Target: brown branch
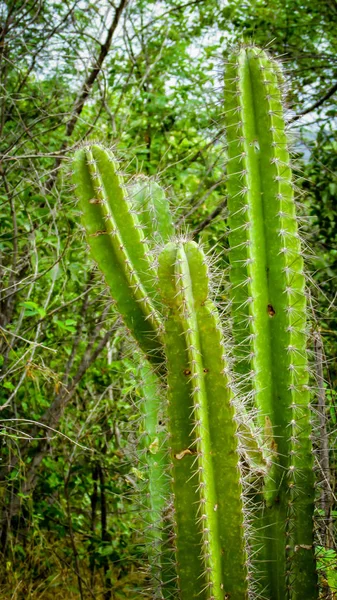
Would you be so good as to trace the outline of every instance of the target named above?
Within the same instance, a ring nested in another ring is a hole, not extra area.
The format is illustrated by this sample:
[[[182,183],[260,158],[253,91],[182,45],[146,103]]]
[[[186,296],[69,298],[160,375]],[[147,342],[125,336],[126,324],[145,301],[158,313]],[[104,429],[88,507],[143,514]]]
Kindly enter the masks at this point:
[[[93,364],[110,339],[116,328],[113,328],[105,333],[105,334],[99,341],[95,349],[91,353],[91,348],[103,326],[101,321],[96,327],[76,373],[72,379],[69,387],[63,389],[55,398],[50,406],[41,418],[41,422],[53,428],[57,426],[66,406],[71,400],[75,393],[77,385],[84,375],[91,364]]]
[[[101,525],[101,536],[102,542],[106,544],[110,541],[110,537],[107,528],[107,512],[106,489],[104,467],[98,462],[98,468],[100,484],[100,491]],[[103,593],[104,600],[111,600],[111,579],[109,575],[109,562],[107,556],[103,556],[104,582],[106,588]]]
[[[329,462],[329,448],[328,435],[326,423],[326,404],[323,367],[324,352],[322,339],[319,331],[314,331],[314,348],[316,377],[318,388],[318,406],[317,406],[319,418],[319,462],[322,475],[321,500],[321,508],[323,512],[323,523],[321,529],[322,543],[324,547],[329,548],[333,547],[332,543],[333,537],[333,525],[331,511],[333,504],[332,494],[330,484],[331,478]]]
[[[30,431],[30,439],[21,446],[22,453],[26,452],[30,445],[30,440],[37,437],[42,425],[46,425],[50,429],[55,429],[57,426],[66,406],[73,397],[76,391],[76,387],[88,369],[94,362],[109,341],[116,327],[116,325],[105,333],[105,335],[101,338],[93,351],[92,348],[98,338],[104,324],[101,315],[100,319],[90,336],[90,340],[75,374],[68,387],[62,385],[59,393],[57,393],[53,401],[39,421]],[[13,457],[10,467],[15,468],[20,458]],[[42,438],[40,442],[46,442],[46,438]],[[106,310],[110,310],[108,305]],[[43,457],[42,455],[40,463]]]
[[[13,295],[5,301],[1,293],[2,291],[0,287],[0,305],[2,309],[0,317],[0,326],[5,327],[11,319],[14,309],[14,298],[17,288],[17,279],[18,275],[17,271],[18,253],[18,231],[16,211],[12,193],[9,187],[5,171],[2,172],[4,187],[10,207],[10,211],[12,220],[13,234],[13,249],[11,269],[7,287],[13,288]]]
[[[19,292],[23,289],[35,282],[39,279],[46,275],[53,267],[61,261],[65,254],[68,248],[68,245],[70,241],[70,236],[67,236],[66,241],[66,245],[62,252],[50,266],[38,275],[31,280],[22,284],[18,289],[14,285],[10,286],[15,289],[4,296],[3,295],[2,301],[3,301]],[[9,289],[8,287],[5,289]]]
[[[204,221],[197,226],[192,233],[192,237],[196,236],[212,222],[222,211],[226,207],[227,203],[227,196],[214,210],[211,214],[206,217]]]
[[[6,36],[10,29],[10,25],[12,20],[12,15],[15,11],[15,7],[14,2],[9,8],[6,20],[3,26],[0,26],[0,65],[1,67],[1,62],[4,51],[6,46],[5,41]]]
[[[121,0],[115,11],[114,18],[108,30],[106,38],[100,48],[100,52],[97,58],[94,62],[90,71],[78,95],[70,114],[72,114],[66,125],[66,130],[65,134],[67,139],[71,136],[73,132],[84,107],[85,103],[89,96],[95,82],[102,69],[104,61],[109,52],[114,34],[118,26],[121,16],[129,1],[130,0]],[[52,175],[46,183],[46,188],[49,192],[53,187],[56,181],[58,169],[63,158],[57,157],[55,163]],[[60,152],[64,151],[67,146],[67,140],[65,140],[60,148]]]
[[[301,112],[290,119],[289,120],[290,123],[294,122],[298,120],[303,116],[313,111],[317,108],[318,108],[327,100],[337,92],[337,83],[331,87],[325,95],[309,107]]]
[[[128,3],[128,0],[121,0],[121,1],[115,12],[114,18],[109,29],[105,40],[101,47],[100,53],[84,83],[72,110],[72,117],[68,122],[66,128],[66,136],[70,137],[72,135],[78,119],[83,109],[84,105],[97,78],[102,68],[105,59],[110,49],[113,36],[119,23],[119,21],[123,11],[126,7]]]
[[[130,38],[131,41],[137,36],[156,22],[162,19],[173,12],[178,12],[188,7],[206,2],[208,0],[192,0],[190,1],[174,7],[166,11],[162,14],[149,21],[149,22],[142,26],[142,28]]]
[[[90,521],[91,540],[90,545],[89,557],[90,579],[90,583],[92,588],[94,587],[95,571],[95,556],[93,551],[94,549],[95,532],[98,501],[98,465],[97,463],[93,465],[92,475],[93,485],[93,491],[90,497],[91,510]]]
[[[77,323],[76,329],[76,333],[73,342],[71,352],[66,364],[64,373],[63,378],[63,384],[66,386],[68,382],[70,371],[71,371],[82,336],[82,332],[85,322],[86,315],[90,297],[89,293],[92,282],[93,275],[93,271],[90,271],[88,280],[86,284],[85,292],[81,308],[79,312],[79,317]]]
[[[212,193],[220,185],[224,182],[224,178],[223,176],[218,180],[213,184],[213,185],[209,187],[206,193],[194,204],[190,210],[179,218],[177,222],[177,225],[179,225],[185,221],[189,217],[197,211]]]
[[[71,469],[69,468],[67,476],[65,480],[64,489],[64,494],[66,502],[66,514],[67,518],[69,535],[70,539],[70,544],[73,552],[74,562],[75,567],[74,568],[77,578],[79,594],[81,600],[84,600],[83,588],[79,555],[76,544],[73,528],[72,522],[72,518],[70,506],[70,500],[69,485],[70,479]]]
[[[27,69],[17,87],[15,91],[15,97],[17,98],[26,84],[29,78],[35,67],[40,54],[50,41],[53,36],[58,33],[62,25],[66,23],[69,17],[71,17],[76,7],[80,0],[75,0],[74,4],[71,7],[65,14],[62,18],[46,35],[44,39],[42,39],[40,44],[35,51],[31,56],[31,61],[30,65]],[[11,104],[5,114],[1,124],[0,134],[2,134],[2,130],[6,122],[12,117],[15,106],[15,100],[11,98]],[[25,127],[24,129],[23,136],[27,133]],[[59,127],[59,122],[56,126]],[[45,118],[49,118],[49,114],[48,116]]]
[[[66,406],[70,401],[75,393],[77,385],[89,367],[94,362],[106,345],[116,328],[113,328],[105,333],[105,334],[99,341],[95,349],[91,352],[87,350],[84,355],[76,374],[73,378],[71,384],[67,390],[63,389],[56,397],[41,419],[41,423],[45,423],[49,427],[56,427],[63,413]],[[42,461],[47,452],[50,443],[49,436],[40,439],[31,462],[27,464],[27,468],[23,482],[19,492],[24,495],[29,494],[33,491],[37,483],[39,475],[39,469]],[[11,519],[19,513],[21,505],[22,498],[17,495],[12,497],[10,505],[10,513],[7,506],[4,506],[1,518],[1,525],[2,529],[1,538],[3,548],[5,547],[8,529]],[[22,446],[22,456],[14,457],[11,461],[11,469],[15,469],[18,463],[22,461],[24,452],[29,447],[29,443]],[[99,323],[95,328],[93,336],[97,338],[103,324]],[[40,426],[34,426],[31,438],[35,436],[41,428]]]

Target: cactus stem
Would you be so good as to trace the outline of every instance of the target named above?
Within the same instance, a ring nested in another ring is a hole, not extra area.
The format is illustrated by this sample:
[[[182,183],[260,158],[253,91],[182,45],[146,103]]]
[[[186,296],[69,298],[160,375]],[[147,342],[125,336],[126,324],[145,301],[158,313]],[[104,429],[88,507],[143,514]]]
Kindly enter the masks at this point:
[[[266,563],[258,584],[259,590],[278,600],[288,597],[285,574],[288,569],[292,572],[291,600],[303,598],[313,599],[317,597],[313,552],[302,550],[302,546],[312,547],[312,522],[313,500],[312,459],[310,436],[310,412],[308,392],[302,386],[307,384],[305,322],[306,315],[302,251],[300,245],[293,196],[293,189],[280,93],[278,83],[281,77],[278,66],[264,53],[252,48],[243,48],[233,66],[229,66],[226,95],[227,149],[229,160],[227,164],[227,179],[230,234],[229,233],[232,290],[231,295],[237,355],[236,367],[246,388],[253,387],[256,391],[254,402],[260,410],[258,421],[264,432],[264,439],[270,451],[270,466],[264,482],[263,495],[264,506],[254,525],[261,550],[257,553],[259,564]],[[239,125],[232,109],[241,106]],[[284,524],[289,516],[292,524],[291,530]],[[237,175],[242,166],[245,171],[244,177]],[[294,401],[301,406],[297,409],[293,408]],[[245,327],[250,331],[248,336],[244,333]]]
[[[155,364],[162,364],[163,359],[161,347],[160,333],[162,329],[159,315],[155,305],[155,290],[153,286],[156,275],[147,246],[136,216],[131,214],[131,208],[124,193],[122,183],[116,169],[116,162],[110,153],[96,145],[88,145],[77,151],[74,160],[74,176],[90,247],[93,255],[104,274],[113,296],[128,328],[129,328],[144,351]]]
[[[168,356],[169,398],[169,427],[171,431],[173,462],[173,485],[176,507],[176,533],[178,568],[182,600],[189,600],[195,593],[208,600],[212,596],[218,600],[222,600],[225,590],[233,599],[242,600],[247,597],[246,562],[242,525],[240,476],[238,464],[236,427],[227,378],[222,372],[224,368],[222,335],[215,306],[207,299],[208,291],[207,263],[203,254],[193,242],[184,242],[177,244],[169,244],[159,257],[159,279],[163,300],[168,308],[166,323],[166,352]],[[226,500],[225,491],[236,494],[235,516],[229,524],[227,512],[232,504]],[[231,428],[231,435],[221,442],[229,450],[228,443],[232,449],[230,454],[216,450],[223,432]],[[231,536],[239,543],[236,554],[229,556],[227,550]],[[199,562],[190,563],[190,556],[196,543],[200,548]],[[228,484],[213,475],[221,471],[229,476]],[[225,419],[219,430],[217,424],[219,416],[222,412]],[[189,502],[194,509],[187,512],[181,510]],[[217,398],[221,405],[226,402],[226,412],[217,407]],[[196,582],[199,591],[193,588]],[[241,515],[238,520],[237,509]]]

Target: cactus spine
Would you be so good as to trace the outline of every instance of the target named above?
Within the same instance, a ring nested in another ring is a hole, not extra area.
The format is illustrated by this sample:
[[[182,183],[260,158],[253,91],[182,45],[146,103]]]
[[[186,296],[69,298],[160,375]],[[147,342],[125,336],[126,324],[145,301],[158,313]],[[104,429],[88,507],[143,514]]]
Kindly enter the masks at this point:
[[[165,326],[165,343],[168,367],[169,402],[168,407],[168,424],[175,514],[174,518],[179,596],[182,600],[196,598],[220,600],[227,597],[233,600],[244,600],[247,596],[247,576],[243,529],[242,493],[238,463],[237,432],[229,382],[227,377],[221,328],[216,308],[208,298],[208,270],[204,255],[194,242],[168,244],[159,257],[159,284],[164,302],[167,307]]]
[[[228,151],[228,190],[231,298],[235,340],[238,351],[237,369],[244,380],[249,378],[251,394],[259,411],[259,422],[272,457],[272,465],[264,481],[261,509],[255,523],[258,552],[259,588],[263,595],[274,600],[289,598],[293,600],[318,598],[313,546],[313,524],[314,492],[306,337],[306,301],[302,254],[296,218],[288,150],[279,82],[281,78],[279,68],[264,52],[255,48],[245,48],[228,62],[226,77],[225,105]]]

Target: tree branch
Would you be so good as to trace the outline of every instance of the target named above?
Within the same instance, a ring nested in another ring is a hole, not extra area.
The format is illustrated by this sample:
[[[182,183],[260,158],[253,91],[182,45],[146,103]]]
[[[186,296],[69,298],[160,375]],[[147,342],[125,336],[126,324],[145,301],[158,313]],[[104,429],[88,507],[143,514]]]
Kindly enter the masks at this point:
[[[317,396],[318,404],[317,408],[319,417],[319,462],[322,476],[321,491],[321,507],[323,514],[321,526],[321,532],[323,547],[332,548],[333,532],[333,527],[331,511],[333,504],[331,489],[330,485],[331,477],[329,461],[329,447],[327,427],[326,402],[324,382],[323,363],[324,356],[323,343],[319,331],[314,331],[314,344],[315,366],[317,384],[318,388],[318,392]]]
[[[100,52],[97,59],[93,63],[92,67],[78,95],[70,114],[71,115],[66,125],[66,130],[65,134],[67,139],[71,136],[74,130],[78,120],[81,114],[86,101],[98,76],[101,72],[104,61],[109,52],[114,34],[118,26],[121,16],[129,1],[130,0],[121,0],[115,11],[115,15],[109,29],[105,40],[101,46]],[[54,168],[51,176],[46,183],[46,188],[49,192],[53,187],[56,181],[58,170],[62,160],[62,157],[56,157]],[[67,147],[67,141],[65,140],[60,148],[60,152],[64,151]]]
[[[83,109],[84,105],[97,78],[102,68],[105,59],[110,49],[113,36],[119,23],[119,21],[123,11],[127,5],[129,0],[122,0],[116,9],[114,18],[109,29],[105,40],[101,47],[99,55],[97,59],[94,63],[90,72],[86,79],[76,100],[72,112],[72,117],[68,122],[66,128],[66,136],[69,137],[72,135],[78,119]]]
[[[194,230],[192,234],[193,239],[196,236],[212,222],[222,211],[225,208],[227,204],[227,196],[214,210],[211,214],[206,217]]]
[[[294,122],[298,120],[303,116],[313,111],[317,108],[318,108],[327,100],[337,92],[337,83],[330,88],[326,94],[312,105],[290,119],[289,122]]]
[[[49,428],[57,425],[63,413],[65,407],[69,402],[75,393],[77,384],[83,376],[88,368],[93,363],[104,348],[115,330],[114,328],[105,333],[105,334],[99,341],[95,349],[91,352],[87,350],[73,379],[68,389],[63,389],[56,397],[41,419],[41,423],[47,423]],[[40,465],[47,451],[50,441],[48,436],[40,439],[31,462],[27,465],[27,469],[20,490],[21,494],[30,494],[34,489],[38,481]],[[20,510],[22,501],[22,497],[17,495],[13,495],[9,506],[4,505],[0,523],[2,529],[0,539],[1,546],[3,552],[6,545],[8,527],[13,516],[17,515]],[[23,460],[22,456],[20,457],[13,457],[11,464],[11,469],[15,468],[19,460]],[[33,436],[39,432],[40,426],[33,427]],[[102,323],[99,323],[95,331],[102,328]],[[28,444],[24,444],[21,449],[23,453]]]

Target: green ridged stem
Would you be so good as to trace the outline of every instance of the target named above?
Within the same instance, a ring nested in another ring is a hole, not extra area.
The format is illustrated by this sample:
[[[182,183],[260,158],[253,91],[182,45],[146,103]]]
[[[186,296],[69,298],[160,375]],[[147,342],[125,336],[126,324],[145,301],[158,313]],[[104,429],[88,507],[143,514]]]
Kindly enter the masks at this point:
[[[247,583],[246,556],[243,532],[243,512],[236,423],[224,355],[222,333],[216,308],[208,298],[208,271],[205,257],[199,247],[193,242],[169,243],[159,256],[159,285],[164,303],[167,307],[165,326],[165,343],[168,365],[168,411],[173,495],[175,512],[174,518],[179,600],[190,600],[197,598],[203,600],[245,600],[247,596]]]
[[[140,461],[146,465],[147,477],[146,496],[147,500],[146,511],[146,541],[148,552],[149,563],[154,584],[154,598],[162,598],[164,593],[164,598],[170,598],[175,589],[175,577],[173,551],[170,541],[170,524],[167,519],[167,515],[170,495],[168,469],[167,435],[163,425],[163,412],[164,408],[162,382],[151,369],[149,365],[144,365],[141,370],[142,379],[141,388],[143,398],[141,406],[143,432],[142,437],[142,446],[144,453]]]
[[[74,180],[83,215],[82,219],[92,255],[103,273],[125,323],[151,362],[161,367],[156,375],[147,367],[142,368],[144,401],[142,405],[144,435],[142,442],[145,451],[148,480],[147,489],[147,546],[157,596],[161,598],[163,586],[165,582],[164,598],[172,598],[175,578],[172,554],[171,525],[169,521],[169,492],[167,474],[167,462],[166,435],[159,425],[159,416],[162,411],[162,397],[158,392],[159,379],[157,375],[162,373],[162,363],[161,318],[155,305],[156,289],[156,276],[152,254],[149,250],[149,245],[154,245],[154,241],[165,241],[172,235],[173,226],[164,192],[155,182],[146,179],[146,186],[133,186],[132,195],[124,186],[123,180],[118,174],[118,167],[113,155],[107,150],[94,144],[80,149],[74,156]]]
[[[225,105],[228,151],[228,192],[231,296],[238,371],[246,381],[246,390],[252,389],[255,404],[259,410],[259,425],[264,429],[264,439],[274,460],[265,480],[262,496],[263,506],[255,523],[258,552],[256,564],[258,587],[263,596],[272,600],[312,600],[318,597],[313,545],[314,480],[311,435],[307,356],[305,279],[297,224],[283,109],[279,83],[281,79],[279,66],[262,51],[255,48],[245,48],[229,60],[226,74]]]
[[[139,220],[142,225],[145,236],[149,243],[153,245],[167,242],[173,237],[175,232],[173,221],[168,202],[163,189],[153,180],[144,176],[138,176],[137,181],[130,186],[129,191],[130,202],[134,207],[137,212]]]
[[[251,539],[254,583],[250,596],[274,600],[315,600],[318,594],[313,547],[313,523],[314,485],[307,358],[305,281],[296,217],[280,90],[282,75],[278,66],[262,51],[247,47],[231,60],[227,68],[225,108],[227,122],[231,292],[235,357],[241,392],[246,393],[246,405],[239,418],[234,415],[232,387],[224,354],[221,328],[217,311],[208,298],[208,275],[206,261],[199,247],[191,242],[168,243],[159,258],[159,284],[163,307],[159,299],[155,255],[156,245],[173,238],[173,226],[163,190],[152,180],[142,179],[126,190],[112,155],[95,144],[84,148],[75,157],[75,179],[92,254],[104,274],[123,319],[149,359],[156,365],[163,363],[163,320],[165,324],[164,340],[167,357],[169,400],[167,409],[172,483],[170,492],[167,485],[167,449],[165,435],[159,422],[166,400],[156,392],[157,380],[153,373],[144,374],[143,395],[144,454],[149,477],[147,507],[149,556],[156,585],[155,598],[190,600],[245,600],[248,596],[242,496],[237,437],[243,439],[244,473],[253,491],[250,504],[255,507],[250,517],[253,531]],[[251,421],[257,407],[258,413],[256,425]],[[163,379],[164,367],[156,371]]]
[[[160,334],[161,328],[160,317],[155,306],[156,286],[156,275],[149,249],[144,239],[144,235],[136,213],[132,210],[121,178],[118,174],[118,168],[113,156],[110,152],[97,145],[90,145],[78,150],[73,158],[74,181],[89,245],[93,256],[103,274],[125,323],[150,361],[155,364],[161,364],[163,359]]]

